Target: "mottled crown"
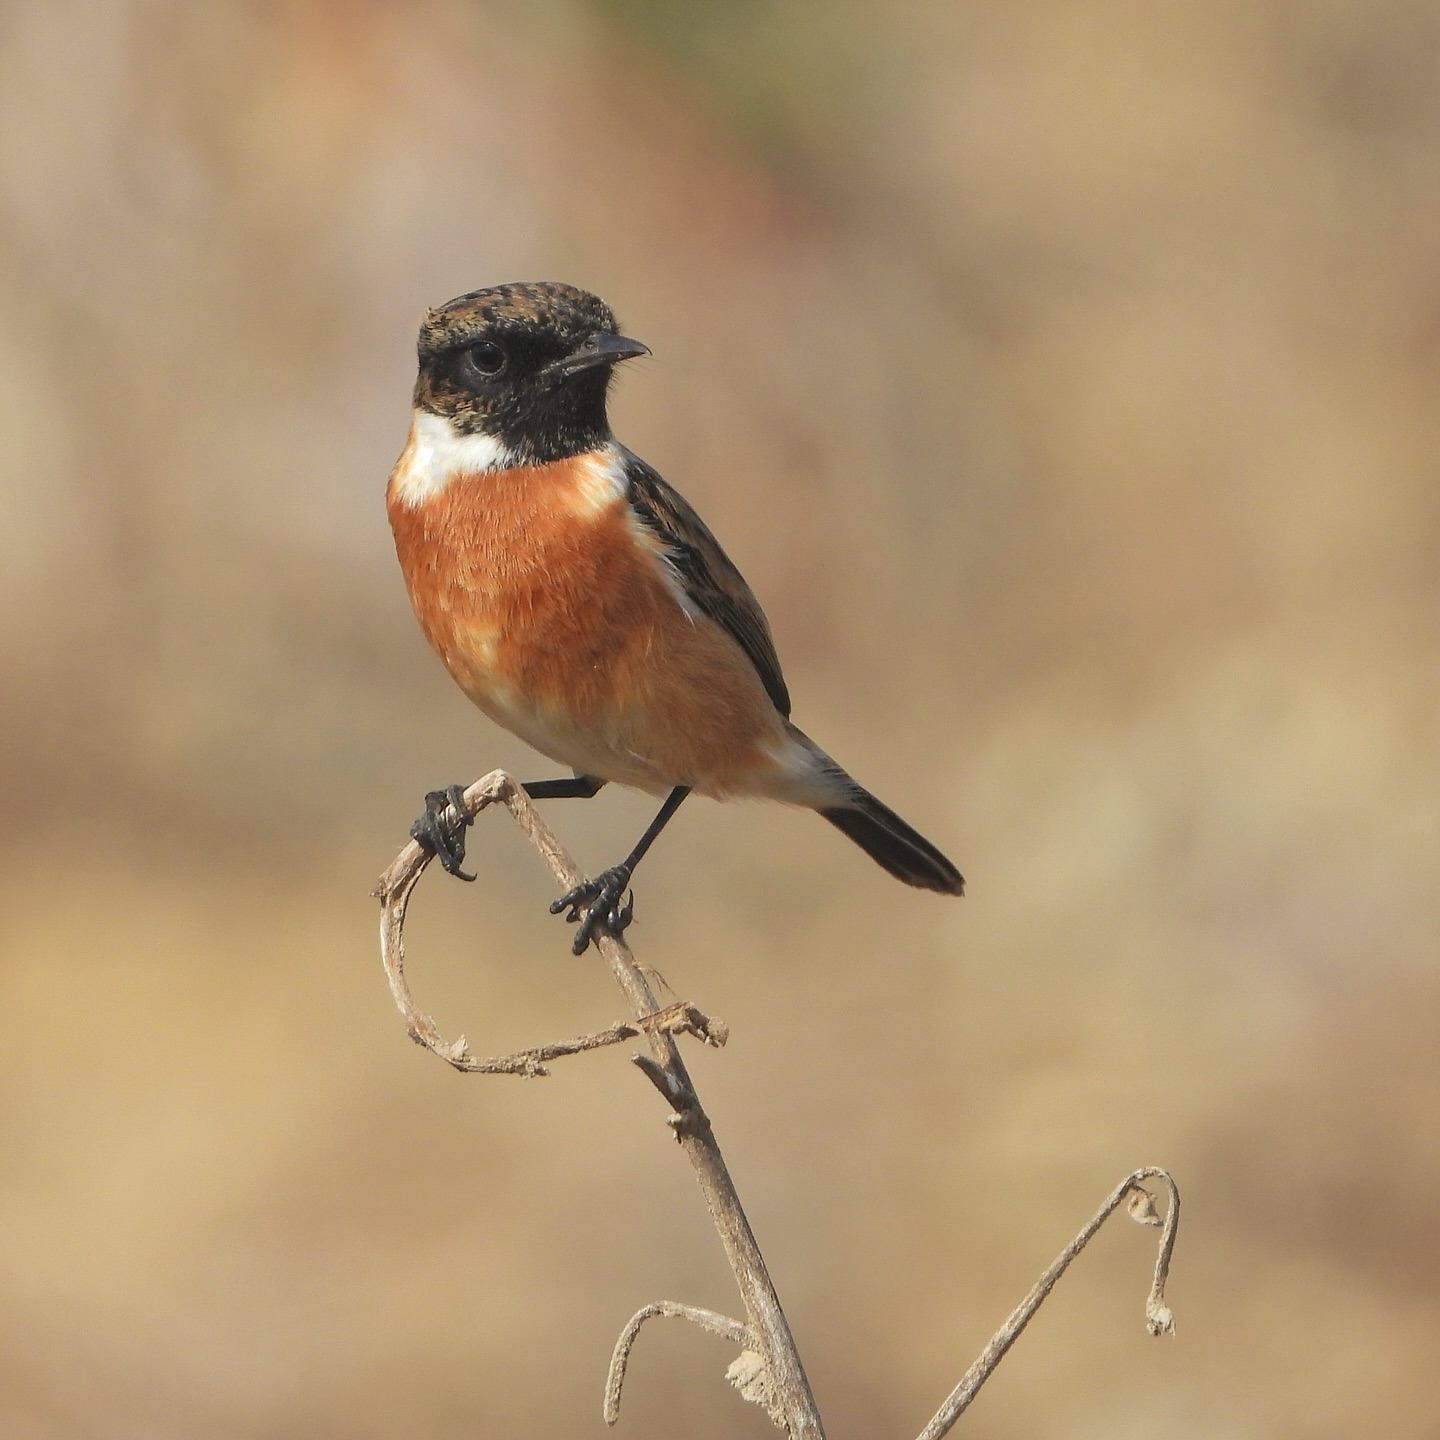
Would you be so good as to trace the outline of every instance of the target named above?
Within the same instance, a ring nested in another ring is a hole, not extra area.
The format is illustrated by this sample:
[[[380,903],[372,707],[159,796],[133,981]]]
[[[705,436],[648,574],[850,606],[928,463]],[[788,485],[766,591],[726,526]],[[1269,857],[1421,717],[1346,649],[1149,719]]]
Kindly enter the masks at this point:
[[[478,336],[521,332],[537,337],[544,336],[563,343],[577,336],[618,330],[617,322],[611,309],[596,295],[562,282],[517,282],[481,289],[457,297],[427,312],[419,333],[418,353],[422,363],[426,358],[473,342]]]

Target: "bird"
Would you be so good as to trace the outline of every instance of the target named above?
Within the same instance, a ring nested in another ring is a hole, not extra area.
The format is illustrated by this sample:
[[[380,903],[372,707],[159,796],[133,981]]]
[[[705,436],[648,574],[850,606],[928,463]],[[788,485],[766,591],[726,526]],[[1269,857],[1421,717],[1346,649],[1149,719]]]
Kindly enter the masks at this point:
[[[633,871],[687,796],[762,797],[814,809],[892,875],[912,886],[958,897],[964,878],[944,854],[855,780],[790,720],[791,701],[766,616],[748,584],[693,508],[657,471],[613,437],[606,409],[609,386],[617,365],[652,352],[622,332],[612,310],[595,294],[560,282],[522,282],[473,290],[426,312],[419,330],[411,428],[386,487],[387,510],[403,578],[422,631],[459,687],[484,714],[572,773],[524,785],[531,799],[594,797],[610,781],[665,798],[656,816],[625,859],[572,888],[549,907],[575,925],[571,949],[579,956],[602,931],[619,935],[633,916]],[[429,792],[410,834],[463,880],[464,829],[472,821],[457,784]]]

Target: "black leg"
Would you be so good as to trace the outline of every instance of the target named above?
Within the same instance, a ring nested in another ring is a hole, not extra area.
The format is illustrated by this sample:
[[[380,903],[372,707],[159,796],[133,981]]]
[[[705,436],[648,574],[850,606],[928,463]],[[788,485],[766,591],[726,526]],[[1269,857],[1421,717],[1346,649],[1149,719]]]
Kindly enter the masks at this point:
[[[523,787],[530,799],[593,798],[606,783],[605,779],[577,773],[573,777],[524,782]]]
[[[410,826],[410,835],[435,855],[448,873],[466,881],[474,881],[476,877],[460,868],[465,856],[465,830],[474,823],[474,817],[463,804],[463,786],[453,784],[442,789],[428,792],[425,797],[425,813]],[[593,797],[607,782],[597,777],[577,774],[571,777],[524,783],[524,789],[532,799]],[[452,806],[459,819],[448,823],[441,818]]]
[[[603,928],[618,936],[628,924],[633,914],[633,897],[622,905],[621,899],[637,865],[690,792],[689,786],[675,786],[651,823],[626,859],[592,879],[582,882],[550,905],[550,912],[555,915],[568,910],[566,920],[579,925],[572,943],[573,954],[580,955],[586,949],[598,929]]]

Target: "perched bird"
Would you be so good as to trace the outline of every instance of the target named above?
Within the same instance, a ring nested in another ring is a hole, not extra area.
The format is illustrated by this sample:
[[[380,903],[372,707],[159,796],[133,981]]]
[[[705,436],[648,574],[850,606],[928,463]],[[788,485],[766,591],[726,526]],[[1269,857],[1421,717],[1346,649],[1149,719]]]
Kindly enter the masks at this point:
[[[687,795],[761,796],[815,809],[893,875],[914,886],[959,896],[963,877],[942,853],[866,790],[789,720],[791,705],[766,618],[745,580],[692,508],[657,472],[614,439],[607,418],[607,391],[616,363],[651,352],[619,331],[613,312],[597,296],[561,283],[520,283],[473,291],[428,312],[420,329],[413,417],[407,443],[388,480],[387,506],[401,568],[420,627],[456,682],[482,711],[574,775],[526,785],[534,798],[590,797],[610,780],[667,798],[627,858],[570,891],[550,907],[578,925],[572,948],[579,955],[602,926],[617,934],[631,918],[625,893],[638,862]],[[465,812],[457,786],[431,792],[411,834],[463,879]]]

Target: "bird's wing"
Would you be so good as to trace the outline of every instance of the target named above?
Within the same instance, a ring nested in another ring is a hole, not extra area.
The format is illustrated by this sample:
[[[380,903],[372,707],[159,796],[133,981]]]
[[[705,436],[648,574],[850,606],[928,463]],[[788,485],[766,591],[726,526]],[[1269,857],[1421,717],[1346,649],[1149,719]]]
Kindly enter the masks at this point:
[[[732,635],[756,669],[768,695],[783,717],[788,718],[792,706],[766,618],[748,584],[695,511],[656,471],[639,458],[626,453],[627,499],[640,522],[660,540],[666,560],[696,608]]]

